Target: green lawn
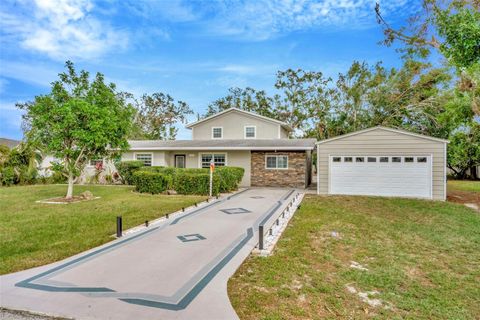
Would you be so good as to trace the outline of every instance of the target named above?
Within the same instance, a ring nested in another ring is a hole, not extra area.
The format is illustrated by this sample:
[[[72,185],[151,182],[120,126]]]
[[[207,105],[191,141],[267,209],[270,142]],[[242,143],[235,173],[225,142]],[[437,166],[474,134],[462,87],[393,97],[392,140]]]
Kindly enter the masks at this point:
[[[42,265],[59,260],[112,240],[111,235],[115,233],[116,227],[116,216],[121,215],[123,219],[124,229],[141,224],[146,220],[152,220],[205,199],[206,197],[153,195],[133,193],[131,187],[119,186],[75,186],[75,195],[89,189],[96,196],[100,196],[100,199],[72,204],[39,204],[34,201],[64,195],[66,191],[66,186],[60,185],[37,185],[39,186],[0,187],[0,274],[8,273]]]
[[[231,301],[241,319],[464,319],[480,319],[480,214],[459,204],[405,199],[386,199],[370,197],[321,197],[312,195],[305,198],[300,210],[296,213],[279,242],[273,256],[267,257],[250,256],[229,281],[228,290]],[[383,300],[383,306],[373,307],[362,301],[357,293],[351,293],[346,288],[347,284],[361,292],[379,291],[368,297]],[[366,267],[369,271],[362,271],[349,267],[352,260]],[[332,231],[337,231],[341,238],[332,237]]]
[[[451,190],[467,191],[476,192],[480,192],[480,181],[459,180],[449,180],[448,183],[448,189]]]

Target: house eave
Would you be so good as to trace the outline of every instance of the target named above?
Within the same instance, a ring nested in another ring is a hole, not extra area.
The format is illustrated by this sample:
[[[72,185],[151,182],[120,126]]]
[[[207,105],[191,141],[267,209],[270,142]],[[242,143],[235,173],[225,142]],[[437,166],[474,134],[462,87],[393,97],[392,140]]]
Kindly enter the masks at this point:
[[[132,151],[182,151],[180,150],[186,151],[190,150],[194,151],[198,150],[202,151],[217,150],[248,150],[257,151],[266,150],[271,151],[275,150],[280,151],[301,151],[312,150],[315,148],[314,146],[310,147],[272,147],[266,146],[268,147],[147,147],[131,148],[127,150]]]

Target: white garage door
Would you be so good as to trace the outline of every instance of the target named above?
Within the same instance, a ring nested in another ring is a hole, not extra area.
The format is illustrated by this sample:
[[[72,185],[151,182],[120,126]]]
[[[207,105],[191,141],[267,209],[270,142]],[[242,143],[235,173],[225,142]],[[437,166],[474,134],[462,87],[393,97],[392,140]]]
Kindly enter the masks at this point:
[[[329,156],[330,179],[329,194],[358,195],[395,196],[404,197],[432,198],[432,156],[380,156]]]

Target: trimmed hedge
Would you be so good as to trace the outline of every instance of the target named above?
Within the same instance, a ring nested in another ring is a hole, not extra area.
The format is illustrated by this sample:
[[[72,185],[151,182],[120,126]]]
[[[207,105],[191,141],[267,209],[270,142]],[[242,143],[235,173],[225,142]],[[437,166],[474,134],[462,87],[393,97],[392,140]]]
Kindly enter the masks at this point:
[[[142,181],[135,182],[137,191],[142,192],[157,193],[172,189],[181,194],[191,194],[208,195],[209,191],[209,180],[210,178],[209,169],[199,168],[184,168],[160,167],[142,167],[135,172],[133,176],[133,180],[142,177]],[[236,190],[244,175],[244,169],[239,167],[217,167],[213,176],[212,194],[216,195],[221,192],[230,192]],[[166,182],[166,187],[163,181],[159,182],[162,186],[153,186],[155,179],[161,179],[151,176],[140,175],[141,172],[145,173],[161,175]],[[148,183],[143,180],[147,179]]]
[[[160,173],[139,170],[133,173],[133,180],[135,181],[136,191],[146,193],[157,194],[163,192],[167,190],[168,186],[172,185],[172,176]]]
[[[215,171],[215,178],[219,180],[219,184],[220,192],[230,192],[236,190],[243,177],[244,173],[244,168],[238,167],[217,167]]]
[[[124,184],[128,184],[131,185],[135,184],[133,173],[143,167],[143,165],[144,165],[142,161],[132,160],[134,161],[123,161],[119,163],[116,167],[119,173],[123,180]]]
[[[209,173],[192,173],[177,171],[175,178],[174,187],[176,192],[180,194],[186,194],[209,195],[209,185],[210,177]],[[217,195],[220,191],[220,185],[218,180],[214,176],[212,187],[212,195]]]

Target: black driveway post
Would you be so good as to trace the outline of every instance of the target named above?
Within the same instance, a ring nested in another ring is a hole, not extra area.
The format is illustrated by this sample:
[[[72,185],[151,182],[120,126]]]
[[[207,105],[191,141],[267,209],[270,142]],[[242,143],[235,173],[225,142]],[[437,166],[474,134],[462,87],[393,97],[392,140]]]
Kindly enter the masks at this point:
[[[116,234],[117,232],[117,238],[122,237],[122,228],[123,230],[122,223],[122,218],[121,216],[117,216],[117,230]]]
[[[263,250],[264,248],[264,227],[265,226],[261,225],[259,227],[259,250]]]

